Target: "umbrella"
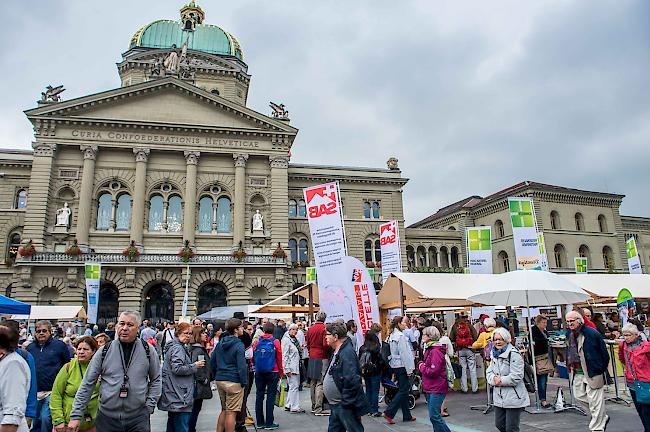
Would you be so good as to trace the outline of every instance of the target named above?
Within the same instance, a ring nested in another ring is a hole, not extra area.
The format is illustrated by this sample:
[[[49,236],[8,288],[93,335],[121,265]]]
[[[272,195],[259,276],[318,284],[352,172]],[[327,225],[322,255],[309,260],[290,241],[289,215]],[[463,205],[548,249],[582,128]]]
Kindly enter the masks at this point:
[[[591,296],[577,285],[565,278],[549,272],[532,270],[519,270],[502,274],[493,279],[493,283],[485,285],[479,293],[471,295],[467,300],[488,305],[517,306],[526,307],[528,311],[527,322],[530,341],[529,345],[532,353],[533,346],[530,316],[530,306],[550,306],[583,302]],[[536,409],[540,413],[540,403],[536,379],[535,381]],[[532,366],[536,377],[536,369],[533,355]]]
[[[31,305],[26,303],[20,302],[4,296],[0,295],[0,314],[5,315],[13,315],[17,314],[26,315],[30,315]]]

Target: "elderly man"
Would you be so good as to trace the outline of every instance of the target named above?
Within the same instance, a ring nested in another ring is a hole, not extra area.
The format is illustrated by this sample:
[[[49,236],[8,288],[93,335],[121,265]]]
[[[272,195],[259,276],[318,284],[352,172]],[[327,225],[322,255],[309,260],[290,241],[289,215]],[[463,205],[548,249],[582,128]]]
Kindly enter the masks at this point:
[[[316,316],[316,322],[308,329],[306,337],[307,345],[309,352],[309,359],[307,376],[311,381],[311,399],[312,413],[318,416],[327,416],[331,412],[323,409],[323,378],[328,368],[329,348],[326,338],[326,328],[324,323],[327,316],[325,312],[319,312]]]
[[[96,426],[97,432],[118,432],[127,431],[150,432],[150,416],[153,412],[161,395],[162,385],[159,359],[154,349],[138,336],[139,327],[141,319],[137,311],[125,311],[120,315],[117,325],[117,340],[106,345],[93,357],[76,394],[70,416],[71,420],[68,427],[71,432],[77,432],[98,379],[101,381],[99,410],[97,415]]]
[[[566,321],[570,331],[568,336],[567,355],[567,365],[571,373],[572,383],[575,397],[588,406],[591,416],[589,431],[605,431],[609,418],[605,412],[604,389],[604,374],[608,367],[609,357],[603,338],[598,331],[584,325],[584,320],[581,314],[574,310],[566,314]]]

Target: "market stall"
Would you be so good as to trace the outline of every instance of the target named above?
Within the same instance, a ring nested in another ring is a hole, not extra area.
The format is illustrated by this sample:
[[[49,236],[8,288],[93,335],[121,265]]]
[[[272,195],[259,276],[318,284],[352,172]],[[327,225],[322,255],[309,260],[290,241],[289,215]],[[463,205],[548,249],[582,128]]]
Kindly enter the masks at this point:
[[[34,320],[82,320],[87,318],[86,312],[83,306],[31,306],[31,310],[28,314],[21,313],[12,315],[11,319],[16,319],[21,320],[25,319]]]
[[[25,314],[29,315],[32,305],[25,303],[0,295],[0,316],[10,316],[16,314]]]

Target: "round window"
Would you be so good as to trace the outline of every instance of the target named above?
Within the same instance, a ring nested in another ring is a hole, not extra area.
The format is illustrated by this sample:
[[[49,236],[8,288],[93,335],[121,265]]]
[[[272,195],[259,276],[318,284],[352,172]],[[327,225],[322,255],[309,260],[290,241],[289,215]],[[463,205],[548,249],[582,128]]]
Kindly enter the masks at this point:
[[[209,190],[210,190],[211,193],[215,194],[219,194],[221,192],[221,188],[219,186],[215,185],[213,186],[211,186]]]
[[[166,192],[170,192],[172,190],[172,186],[168,184],[163,184],[161,187],[161,191]]]
[[[112,182],[110,185],[110,189],[115,190],[119,190],[121,188],[121,184],[118,182]]]

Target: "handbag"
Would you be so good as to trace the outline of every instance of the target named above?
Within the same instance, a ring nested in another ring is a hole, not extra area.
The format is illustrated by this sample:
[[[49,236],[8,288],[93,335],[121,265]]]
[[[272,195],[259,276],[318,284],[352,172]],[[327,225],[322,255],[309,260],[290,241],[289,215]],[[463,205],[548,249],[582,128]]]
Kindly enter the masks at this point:
[[[551,373],[554,371],[554,367],[551,361],[548,353],[544,354],[538,355],[535,356],[535,363],[536,371],[538,375],[546,375]]]
[[[284,408],[285,404],[286,397],[288,390],[288,383],[286,378],[282,378],[278,383],[275,400],[275,406]]]
[[[636,393],[636,399],[637,403],[646,404],[650,404],[650,383],[641,381],[637,379],[633,367],[632,362],[627,351],[626,352],[625,347],[623,347],[625,356],[632,375],[634,379],[633,388],[630,390],[634,390]]]

